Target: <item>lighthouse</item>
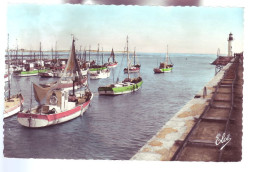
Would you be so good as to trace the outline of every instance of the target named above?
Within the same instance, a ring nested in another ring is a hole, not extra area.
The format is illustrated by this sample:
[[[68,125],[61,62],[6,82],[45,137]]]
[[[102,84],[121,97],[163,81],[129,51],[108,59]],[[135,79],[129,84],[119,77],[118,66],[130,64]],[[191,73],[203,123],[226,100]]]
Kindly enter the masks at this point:
[[[231,33],[229,34],[228,43],[228,57],[232,57],[232,48],[233,34]]]

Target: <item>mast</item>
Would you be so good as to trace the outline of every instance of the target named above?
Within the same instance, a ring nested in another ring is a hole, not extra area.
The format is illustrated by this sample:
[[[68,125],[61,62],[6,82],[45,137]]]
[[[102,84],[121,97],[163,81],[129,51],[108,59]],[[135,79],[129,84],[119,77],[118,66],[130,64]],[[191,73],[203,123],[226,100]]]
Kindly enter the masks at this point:
[[[7,53],[8,67],[8,100],[10,100],[10,74],[9,76],[10,72],[10,68],[9,55],[9,32],[8,35],[8,39],[7,44],[8,42],[7,47]]]
[[[79,55],[79,60],[82,60],[81,48],[81,44],[80,46]]]
[[[103,64],[103,56],[104,58],[103,46],[102,48],[102,66]]]
[[[112,51],[113,55],[112,53],[113,57],[113,64],[115,61],[115,55],[112,47]]]
[[[134,48],[134,66],[135,64],[136,57],[135,50],[137,48]]]
[[[166,60],[166,64],[168,64],[168,44],[167,46],[167,51]]]
[[[128,35],[127,38],[127,67],[128,75],[128,79],[130,79],[129,68],[129,57],[128,44]]]
[[[86,56],[86,50],[84,46],[84,62],[86,62],[86,58],[87,54]]]
[[[55,53],[56,65],[58,62],[58,58],[57,55],[58,57],[57,50],[57,40],[55,43]]]
[[[32,49],[30,47],[30,54],[29,58],[31,61],[32,57]]]
[[[17,45],[16,56],[16,65],[20,64],[18,62],[18,42],[16,38]]]
[[[89,45],[89,63],[90,61],[90,57],[91,45]]]
[[[51,54],[52,58],[52,62],[53,60],[53,48],[52,46],[51,52],[52,56]]]
[[[98,44],[97,57],[97,64],[99,64],[99,42]]]
[[[22,53],[22,65],[23,63],[23,51],[25,50],[21,49]]]
[[[40,57],[39,55],[40,61],[40,65],[41,67],[41,41],[40,44],[40,54],[39,52]]]

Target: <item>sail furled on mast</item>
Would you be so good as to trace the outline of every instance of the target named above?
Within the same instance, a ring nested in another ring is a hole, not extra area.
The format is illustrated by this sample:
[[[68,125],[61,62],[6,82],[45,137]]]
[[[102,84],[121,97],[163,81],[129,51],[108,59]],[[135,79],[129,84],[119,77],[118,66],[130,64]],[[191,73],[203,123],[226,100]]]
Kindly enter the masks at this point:
[[[55,89],[57,86],[56,84],[50,87],[46,87],[46,88],[40,86],[34,83],[33,82],[33,87],[34,95],[35,99],[40,105],[45,104],[47,96],[49,95],[51,91]]]
[[[108,57],[108,62],[110,62],[110,58],[112,58],[114,64],[115,60],[115,55],[113,49],[112,47],[112,49],[109,59]]]
[[[80,81],[82,78],[82,76],[79,63],[78,62],[75,51],[75,43],[74,45],[75,40],[73,38],[72,45],[70,55],[68,60],[67,63],[66,67],[64,71],[64,75],[66,75],[63,77],[74,77],[78,76]]]

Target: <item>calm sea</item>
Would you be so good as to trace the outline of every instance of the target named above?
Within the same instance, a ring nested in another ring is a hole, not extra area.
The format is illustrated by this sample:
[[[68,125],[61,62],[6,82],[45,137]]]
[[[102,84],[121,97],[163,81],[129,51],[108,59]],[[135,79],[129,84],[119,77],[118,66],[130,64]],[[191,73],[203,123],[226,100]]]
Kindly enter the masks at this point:
[[[118,77],[121,82],[127,75],[123,73],[123,69],[126,65],[125,56],[121,54],[116,54],[116,59],[119,63],[118,67],[112,70],[110,78],[98,80],[90,80],[89,84],[91,91],[95,93],[93,100],[89,109],[85,112],[83,116],[62,124],[38,129],[32,129],[21,126],[17,121],[17,117],[13,116],[4,120],[4,156],[8,157],[23,158],[43,158],[76,159],[99,159],[122,160],[128,160],[150,139],[159,131],[161,127],[193,97],[209,81],[214,77],[214,66],[210,65],[217,55],[190,54],[170,54],[171,61],[175,64],[172,73],[158,74],[154,74],[153,69],[159,66],[159,62],[164,61],[165,54],[159,54],[137,53],[137,60],[141,65],[141,70],[140,74],[144,82],[142,88],[138,91],[130,94],[112,97],[108,96],[99,96],[97,93],[97,87],[116,82]],[[31,104],[32,91],[30,82],[43,83],[54,81],[56,79],[44,79],[37,76],[29,77],[12,77],[12,92],[15,93],[21,91],[25,99],[25,108],[37,105],[33,97]],[[104,62],[105,62],[109,54],[105,54]]]

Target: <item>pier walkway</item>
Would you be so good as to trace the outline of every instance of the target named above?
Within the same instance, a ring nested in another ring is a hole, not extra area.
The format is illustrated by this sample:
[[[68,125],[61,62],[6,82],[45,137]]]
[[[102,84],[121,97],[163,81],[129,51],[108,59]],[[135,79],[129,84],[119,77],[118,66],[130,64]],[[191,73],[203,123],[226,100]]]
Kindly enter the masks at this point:
[[[146,160],[199,161],[240,161],[242,156],[242,148],[241,144],[242,140],[242,122],[243,82],[243,54],[236,54],[236,55],[206,86],[171,119],[166,123],[160,131],[139,150],[137,154],[132,157],[131,160]]]

